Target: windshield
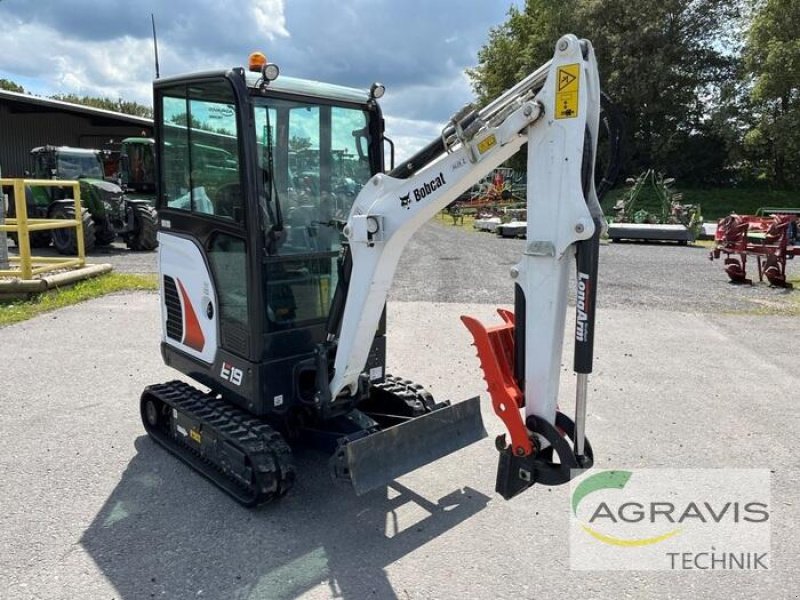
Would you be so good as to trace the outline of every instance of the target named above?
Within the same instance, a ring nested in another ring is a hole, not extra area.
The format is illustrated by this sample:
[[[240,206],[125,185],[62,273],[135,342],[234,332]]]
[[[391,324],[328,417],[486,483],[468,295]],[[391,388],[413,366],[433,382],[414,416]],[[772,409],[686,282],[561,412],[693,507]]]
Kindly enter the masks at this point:
[[[280,241],[271,245],[266,263],[266,284],[267,321],[271,329],[280,329],[326,318],[338,278],[337,260],[341,246],[340,226],[347,218],[355,197],[370,177],[368,126],[368,113],[358,108],[264,98],[256,100],[255,121],[260,175],[265,193],[264,213],[269,226],[280,230]]]
[[[346,220],[355,197],[370,177],[368,153],[367,114],[363,109],[271,99],[256,107],[255,122],[261,169],[267,169],[271,161],[274,186],[285,220],[291,225],[295,211],[314,213],[313,221],[326,222],[333,220]]]
[[[101,163],[96,155],[90,154],[71,154],[59,152],[57,156],[57,169],[58,177],[62,179],[95,178],[102,179],[104,174]]]

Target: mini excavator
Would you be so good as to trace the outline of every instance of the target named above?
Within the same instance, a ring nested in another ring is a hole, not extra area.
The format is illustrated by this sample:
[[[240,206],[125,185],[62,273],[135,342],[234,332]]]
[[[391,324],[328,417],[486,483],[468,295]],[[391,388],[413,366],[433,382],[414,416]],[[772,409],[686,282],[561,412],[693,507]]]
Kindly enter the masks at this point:
[[[521,260],[511,271],[515,292],[514,312],[500,310],[503,324],[486,327],[471,317],[461,317],[475,340],[494,409],[509,431],[495,440],[500,454],[496,490],[507,499],[538,482],[556,486],[592,465],[593,453],[585,434],[587,379],[592,367],[599,238],[605,225],[593,181],[600,109],[599,76],[591,43],[568,34],[557,41],[553,58],[482,109],[468,105],[453,116],[438,138],[397,167],[378,101],[386,91],[378,82],[363,90],[280,76],[279,68],[260,53],[251,54],[248,67],[157,79],[153,84],[158,177],[159,261],[163,360],[208,391],[178,380],[146,387],[141,397],[141,416],[146,431],[157,442],[246,506],[256,506],[287,493],[295,478],[290,446],[303,443],[329,452],[333,477],[350,482],[358,495],[486,437],[477,397],[458,402],[437,402],[422,386],[386,373],[386,299],[402,252],[413,233],[463,192],[527,146],[528,239]],[[575,420],[558,411],[557,401],[570,272],[575,259],[577,299],[574,365],[578,378]],[[390,149],[391,166],[385,166],[384,149]]]

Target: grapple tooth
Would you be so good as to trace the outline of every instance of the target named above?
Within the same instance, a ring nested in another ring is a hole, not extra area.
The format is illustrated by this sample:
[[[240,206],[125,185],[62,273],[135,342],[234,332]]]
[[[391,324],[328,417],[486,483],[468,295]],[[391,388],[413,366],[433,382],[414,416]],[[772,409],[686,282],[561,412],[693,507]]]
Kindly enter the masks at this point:
[[[478,349],[478,356],[495,412],[507,427],[514,447],[524,449],[526,455],[531,454],[533,450],[529,436],[518,409],[524,405],[524,396],[513,376],[512,358],[514,354],[514,319],[506,314],[503,325],[486,327],[473,317],[462,316],[461,320],[470,332]]]

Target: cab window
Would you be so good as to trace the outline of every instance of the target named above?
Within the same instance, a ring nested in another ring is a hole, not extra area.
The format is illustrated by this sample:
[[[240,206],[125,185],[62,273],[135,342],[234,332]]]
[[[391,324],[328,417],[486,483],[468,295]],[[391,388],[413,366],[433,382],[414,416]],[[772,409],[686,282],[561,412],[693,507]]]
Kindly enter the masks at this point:
[[[194,85],[186,85],[164,90],[162,98],[163,135],[161,140],[163,161],[162,191],[165,207],[242,223],[244,219],[244,205],[240,181],[239,135],[233,91],[226,81]]]
[[[277,222],[277,208],[281,208],[283,236],[265,261],[266,297],[266,320],[272,330],[299,326],[326,319],[338,277],[337,261],[341,247],[340,228],[347,218],[355,197],[370,177],[367,128],[369,115],[362,107],[351,107],[276,98],[264,98],[256,102],[254,125],[260,166],[263,172],[266,203],[264,211],[269,221]]]

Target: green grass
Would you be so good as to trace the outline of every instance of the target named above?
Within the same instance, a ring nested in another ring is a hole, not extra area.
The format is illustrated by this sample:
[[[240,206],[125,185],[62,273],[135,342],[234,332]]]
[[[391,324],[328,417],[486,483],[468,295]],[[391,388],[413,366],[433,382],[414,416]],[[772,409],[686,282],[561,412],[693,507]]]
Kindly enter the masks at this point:
[[[776,302],[762,305],[752,310],[746,311],[737,311],[733,314],[764,316],[776,316],[795,317],[800,316],[800,297],[795,293],[784,302]]]
[[[785,293],[775,290],[777,295],[772,299],[751,299],[750,301],[754,306],[748,309],[725,311],[725,314],[731,315],[748,316],[784,316],[795,317],[800,316],[800,276],[790,276],[788,278],[788,282],[792,284],[794,289]]]
[[[436,217],[437,222],[450,226],[456,226],[470,230],[474,230],[474,222],[476,218],[475,215],[469,214],[463,215],[463,219],[459,218],[455,223],[453,217],[449,215],[446,211],[440,211]]]
[[[761,207],[784,208],[800,208],[800,191],[759,189],[758,188],[686,188],[676,185],[676,191],[683,193],[683,202],[689,204],[700,204],[704,221],[715,221],[733,212],[740,214],[754,214]],[[628,190],[624,187],[611,190],[602,203],[606,215],[612,214],[612,208],[616,201]]]
[[[800,288],[800,276],[795,277],[789,277],[788,281],[794,285],[794,291],[781,299],[781,301],[760,307],[754,313],[762,315],[800,316],[800,293],[797,288]]]
[[[29,319],[40,314],[120,291],[139,290],[145,290],[149,291],[158,289],[157,277],[153,275],[111,273],[80,281],[72,286],[48,291],[34,296],[28,299],[0,300],[0,327]]]

